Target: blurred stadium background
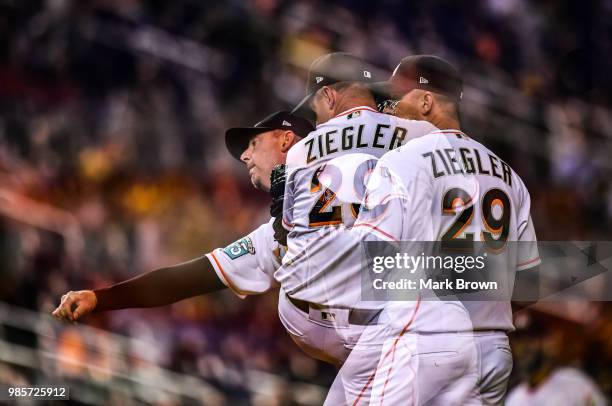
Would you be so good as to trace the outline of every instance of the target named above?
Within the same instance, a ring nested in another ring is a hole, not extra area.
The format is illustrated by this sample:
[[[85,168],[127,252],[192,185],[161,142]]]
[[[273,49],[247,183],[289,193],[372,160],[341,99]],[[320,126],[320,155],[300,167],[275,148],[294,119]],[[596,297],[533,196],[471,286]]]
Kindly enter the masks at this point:
[[[86,325],[64,326],[48,317],[64,291],[106,285],[158,267],[192,258],[235,240],[268,218],[267,195],[252,189],[245,170],[226,152],[222,137],[227,127],[253,123],[268,113],[294,105],[302,96],[306,69],[317,55],[336,50],[353,52],[383,69],[391,69],[405,54],[433,53],[453,61],[465,74],[466,86],[462,113],[466,131],[496,152],[522,175],[532,195],[534,220],[540,240],[610,240],[612,219],[612,1],[602,0],[583,2],[547,0],[478,0],[467,3],[445,0],[421,2],[381,1],[237,0],[224,2],[139,0],[0,0],[0,384],[69,383],[74,402],[85,404],[320,404],[336,370],[307,358],[291,342],[278,322],[275,293],[242,301],[227,292],[185,301],[164,309],[119,311],[90,317]],[[535,353],[544,353],[553,364],[581,368],[609,397],[612,393],[612,320],[610,303],[577,301],[544,304],[518,315],[512,341],[516,359],[511,386],[526,379]]]

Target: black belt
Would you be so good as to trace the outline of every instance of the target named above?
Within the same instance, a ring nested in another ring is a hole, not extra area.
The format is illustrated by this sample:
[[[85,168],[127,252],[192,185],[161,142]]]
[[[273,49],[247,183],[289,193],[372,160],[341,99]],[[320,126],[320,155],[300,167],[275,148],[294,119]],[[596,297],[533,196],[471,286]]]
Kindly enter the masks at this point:
[[[348,322],[355,325],[368,325],[377,323],[381,310],[365,309],[349,309]],[[314,308],[323,312],[332,313],[331,309],[329,307],[293,298],[286,294],[287,299],[297,308],[303,312],[308,313],[310,308]]]

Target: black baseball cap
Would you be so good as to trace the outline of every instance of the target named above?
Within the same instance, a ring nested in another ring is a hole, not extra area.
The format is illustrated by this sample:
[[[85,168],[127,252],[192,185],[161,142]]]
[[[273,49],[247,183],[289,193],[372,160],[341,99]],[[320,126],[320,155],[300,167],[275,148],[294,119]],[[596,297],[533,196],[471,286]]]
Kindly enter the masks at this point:
[[[308,75],[308,79],[306,89],[306,95],[292,111],[294,114],[299,111],[310,111],[309,101],[320,88],[340,82],[363,82],[372,84],[376,82],[373,71],[365,62],[353,55],[342,52],[336,52],[323,55],[318,58],[311,64]]]
[[[389,79],[385,82],[380,82],[375,84],[370,87],[374,93],[393,99],[399,99],[404,95],[414,89],[422,89],[445,95],[453,98],[458,102],[462,97],[463,85],[463,81],[459,72],[454,66],[442,58],[432,55],[415,55],[403,58],[397,66]]]
[[[241,155],[248,147],[251,138],[261,133],[276,130],[290,130],[300,137],[304,137],[315,129],[308,120],[293,114],[288,111],[278,111],[260,121],[252,127],[237,127],[228,129],[225,134],[225,141],[227,148],[233,157],[239,160]]]

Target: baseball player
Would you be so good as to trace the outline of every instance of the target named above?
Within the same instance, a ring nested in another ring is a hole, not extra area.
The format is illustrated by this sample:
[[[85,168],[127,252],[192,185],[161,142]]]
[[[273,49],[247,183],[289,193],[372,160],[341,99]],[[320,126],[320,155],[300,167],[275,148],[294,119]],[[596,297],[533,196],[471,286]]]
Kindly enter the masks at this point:
[[[131,308],[164,306],[187,298],[228,288],[241,298],[251,295],[264,293],[279,285],[272,274],[280,267],[285,248],[274,239],[274,218],[246,236],[222,249],[218,248],[202,257],[174,266],[161,268],[111,286],[94,290],[71,291],[62,296],[61,303],[53,312],[54,317],[64,321],[76,322],[90,313]],[[270,190],[270,173],[274,165],[284,163],[289,148],[313,129],[309,121],[283,110],[268,117],[251,127],[229,129],[225,135],[226,145],[232,156],[246,164],[254,188]],[[357,342],[363,323],[353,330],[339,329],[330,324],[311,322],[308,314],[284,302],[278,306],[283,309],[283,323],[290,335],[307,354],[317,359],[340,366],[350,352],[352,343]],[[285,293],[281,290],[281,300],[285,300]]]
[[[287,231],[288,250],[275,277],[280,282],[279,314],[288,331],[296,336],[296,341],[311,345],[320,342],[320,338],[302,334],[300,328],[310,323],[327,325],[346,334],[347,344],[352,350],[328,394],[326,405],[355,404],[386,401],[390,404],[402,404],[413,399],[424,403],[436,397],[442,403],[475,401],[476,373],[476,354],[471,335],[459,335],[457,331],[472,331],[472,325],[468,313],[462,304],[456,301],[437,304],[414,302],[395,314],[388,310],[388,302],[361,301],[361,238],[348,231],[355,222],[364,193],[367,178],[379,158],[409,139],[416,139],[438,129],[425,121],[404,120],[380,113],[374,109],[374,100],[369,88],[373,80],[372,72],[359,60],[347,54],[337,53],[323,56],[314,62],[309,73],[308,94],[296,110],[310,107],[316,115],[317,129],[292,147],[287,156],[286,185],[284,194],[283,223]],[[409,330],[423,333],[418,345],[411,338],[398,341]],[[412,370],[393,368],[394,363],[404,364],[415,355],[418,362],[409,364]],[[411,391],[419,386],[432,395],[419,397]],[[428,379],[427,385],[417,381],[417,376]],[[288,323],[291,318],[297,322],[293,326]],[[299,318],[298,312],[308,316]],[[388,384],[391,379],[399,384]],[[436,334],[448,332],[453,335]]]
[[[585,406],[606,406],[608,403],[605,396],[595,382],[586,374],[578,368],[570,367],[564,367],[551,371],[547,372],[536,385],[531,385],[531,382],[525,382],[512,389],[509,393],[505,404],[509,406],[527,406],[550,405]]]
[[[574,406],[604,406],[609,404],[602,390],[590,376],[575,366],[565,365],[562,360],[567,359],[568,346],[573,346],[573,337],[566,335],[561,329],[551,328],[555,325],[547,325],[538,320],[536,328],[529,329],[527,336],[523,336],[521,343],[521,356],[518,360],[518,375],[523,380],[510,390],[505,400],[505,405],[512,406],[559,405]],[[578,350],[574,347],[569,351],[575,354]],[[579,343],[576,347],[580,347],[585,343]]]
[[[384,155],[378,162],[374,177],[398,179],[404,196],[387,198],[397,203],[389,206],[383,217],[370,219],[364,214],[355,227],[366,227],[370,233],[384,240],[473,242],[479,241],[498,256],[505,255],[510,267],[520,273],[536,267],[540,262],[533,223],[530,214],[530,196],[520,177],[499,157],[480,143],[472,139],[460,129],[459,104],[462,94],[462,81],[456,69],[442,58],[426,55],[406,57],[397,66],[390,79],[378,88],[394,101],[389,104],[390,112],[401,117],[429,121],[440,129],[420,138],[411,140],[401,147]],[[513,330],[511,303],[509,299],[504,301],[463,301],[470,314],[474,337],[478,350],[478,382],[481,401],[486,404],[502,404],[512,366],[512,357],[506,333]],[[527,242],[512,250],[507,248],[507,241]],[[385,202],[385,197],[379,197],[378,203]]]
[[[94,290],[71,291],[62,296],[60,305],[53,311],[53,315],[61,320],[75,322],[90,313],[129,308],[141,308],[167,305],[194,296],[229,288],[241,297],[265,292],[276,286],[272,274],[280,265],[281,248],[273,237],[272,219],[242,238],[222,249],[218,248],[204,256],[173,266],[161,268],[111,286]],[[226,146],[232,155],[246,164],[253,186],[258,189],[270,190],[270,173],[274,165],[284,163],[289,148],[314,128],[308,121],[285,110],[271,115],[251,127],[229,129],[225,135]]]
[[[293,111],[302,113],[306,110],[315,113],[317,129],[290,149],[287,157],[286,186],[284,193],[283,224],[290,229],[287,240],[288,249],[283,259],[283,265],[274,275],[280,284],[279,313],[281,321],[297,343],[307,352],[315,348],[329,354],[341,352],[337,364],[341,364],[359,338],[364,327],[376,320],[379,310],[376,306],[360,306],[359,270],[361,258],[357,255],[343,255],[354,242],[344,237],[343,229],[351,226],[356,218],[365,187],[365,175],[372,170],[378,157],[402,144],[409,137],[417,137],[436,129],[431,124],[423,121],[405,120],[379,113],[368,85],[374,83],[374,72],[358,58],[345,53],[331,53],[323,56],[314,61],[309,70],[306,96]],[[323,325],[345,337],[345,343],[330,342],[325,336],[307,334],[312,325]]]

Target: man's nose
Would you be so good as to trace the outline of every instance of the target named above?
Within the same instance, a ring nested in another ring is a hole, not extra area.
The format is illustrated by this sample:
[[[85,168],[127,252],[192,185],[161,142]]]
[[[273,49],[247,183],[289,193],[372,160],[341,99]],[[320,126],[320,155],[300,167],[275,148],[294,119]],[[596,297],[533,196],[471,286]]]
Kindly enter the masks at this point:
[[[249,149],[247,149],[241,154],[240,159],[240,160],[246,164],[250,158],[250,156]]]

